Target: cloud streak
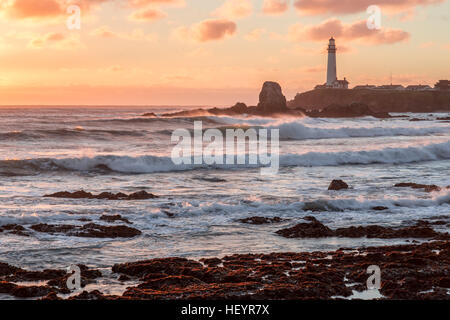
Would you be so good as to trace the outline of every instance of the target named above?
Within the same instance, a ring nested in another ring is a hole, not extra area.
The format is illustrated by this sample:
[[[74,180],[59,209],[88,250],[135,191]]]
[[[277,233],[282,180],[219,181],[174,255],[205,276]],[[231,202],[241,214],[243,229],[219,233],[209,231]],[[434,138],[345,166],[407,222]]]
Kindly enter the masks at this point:
[[[301,41],[306,40],[320,42],[328,40],[331,35],[346,41],[359,41],[359,42],[371,45],[378,44],[391,44],[406,41],[410,38],[410,34],[407,32],[402,30],[385,28],[380,30],[368,30],[365,20],[354,22],[355,23],[346,24],[337,19],[332,18],[321,23],[322,24],[311,26],[303,26],[300,24],[296,24],[290,27],[288,37],[291,41]]]
[[[337,14],[351,14],[364,11],[371,5],[375,5],[380,6],[383,10],[394,13],[412,8],[420,5],[424,6],[442,3],[446,0],[376,0],[378,1],[370,0],[295,0],[294,6],[301,14],[310,15]]]
[[[199,42],[203,42],[214,41],[222,40],[235,34],[237,29],[236,23],[227,19],[207,19],[191,26],[192,27],[182,27],[177,29],[176,32],[181,38],[187,38],[195,40]]]

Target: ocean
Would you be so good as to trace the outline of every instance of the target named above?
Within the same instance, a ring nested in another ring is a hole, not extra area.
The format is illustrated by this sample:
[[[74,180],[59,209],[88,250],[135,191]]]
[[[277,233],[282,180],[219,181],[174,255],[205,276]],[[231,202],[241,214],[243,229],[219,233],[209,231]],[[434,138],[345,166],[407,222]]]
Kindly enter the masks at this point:
[[[450,186],[450,127],[448,122],[435,119],[448,114],[402,114],[424,121],[408,121],[408,117],[378,119],[370,117],[350,119],[227,117],[200,115],[193,117],[143,117],[144,112],[164,113],[187,109],[174,107],[0,107],[0,225],[15,224],[27,227],[37,223],[83,225],[80,219],[87,218],[98,224],[108,224],[98,220],[102,214],[118,214],[131,221],[132,227],[142,231],[142,235],[129,239],[105,239],[73,237],[34,232],[28,237],[0,232],[0,261],[27,269],[65,268],[73,264],[84,264],[109,272],[112,264],[159,257],[183,257],[194,258],[223,256],[227,254],[314,251],[331,251],[342,247],[351,248],[406,243],[413,239],[357,239],[335,238],[311,239],[286,239],[274,232],[301,222],[301,217],[312,216],[331,228],[374,224],[394,227],[414,224],[417,220],[450,215],[450,189],[428,193],[420,189],[393,187],[396,183],[409,182]],[[204,128],[256,128],[279,129],[280,142],[279,171],[274,175],[262,175],[259,166],[237,165],[175,165],[170,157],[174,144],[170,138],[175,129],[192,129],[195,121],[202,121]],[[130,193],[143,190],[159,195],[157,199],[133,201],[43,198],[45,194],[61,191],[76,191],[82,189],[91,193],[112,192]],[[263,225],[247,225],[237,220],[253,216],[284,218],[282,223]],[[125,288],[112,276],[96,286],[104,286],[102,292],[120,294]],[[327,191],[328,186],[333,179],[342,179],[350,185],[351,189],[340,191]],[[449,227],[436,225],[436,231],[448,232]],[[383,211],[372,210],[377,206],[388,207]]]

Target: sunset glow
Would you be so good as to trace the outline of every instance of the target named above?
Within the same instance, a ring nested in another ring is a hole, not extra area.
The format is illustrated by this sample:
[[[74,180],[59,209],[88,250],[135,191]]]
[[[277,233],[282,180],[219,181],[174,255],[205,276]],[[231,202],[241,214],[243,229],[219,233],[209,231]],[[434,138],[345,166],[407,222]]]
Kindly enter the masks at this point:
[[[262,82],[268,79],[279,82],[290,100],[298,92],[309,90],[325,80],[327,39],[332,35],[336,38],[338,47],[339,77],[349,79],[351,87],[360,84],[389,84],[391,72],[395,83],[432,85],[438,80],[448,77],[450,70],[448,59],[450,52],[449,24],[450,1],[440,0],[353,1],[351,6],[345,1],[325,1],[303,0],[290,1],[268,0],[116,0],[0,0],[0,71],[0,105],[28,104],[41,105],[45,104],[94,105],[124,104],[133,105],[182,104],[230,105],[238,101],[254,104]],[[382,10],[382,30],[366,29],[367,6],[377,4]],[[70,14],[66,11],[71,3],[81,7],[81,30],[69,30],[65,24]]]

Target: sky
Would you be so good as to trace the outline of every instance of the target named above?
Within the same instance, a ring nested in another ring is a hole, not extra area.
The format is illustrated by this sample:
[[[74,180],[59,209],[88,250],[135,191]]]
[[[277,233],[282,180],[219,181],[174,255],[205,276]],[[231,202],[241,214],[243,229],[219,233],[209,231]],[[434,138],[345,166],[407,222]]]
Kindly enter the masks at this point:
[[[434,84],[437,80],[450,78],[450,0],[151,0],[0,0],[0,105],[188,105],[229,106],[239,101],[251,105],[257,103],[258,95],[264,81],[278,81],[288,99],[326,81],[327,43],[331,36],[335,37],[338,50],[337,65],[339,79],[346,77],[351,87],[362,84],[389,84],[391,75],[395,84]],[[367,28],[367,21],[371,15],[366,9],[373,4],[380,9],[381,24],[379,30]]]

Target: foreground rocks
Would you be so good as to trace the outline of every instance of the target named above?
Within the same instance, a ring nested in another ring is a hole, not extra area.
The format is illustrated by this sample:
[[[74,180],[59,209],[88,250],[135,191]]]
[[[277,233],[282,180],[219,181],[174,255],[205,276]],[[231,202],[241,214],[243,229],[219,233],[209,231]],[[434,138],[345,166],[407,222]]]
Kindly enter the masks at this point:
[[[431,228],[428,224],[422,222],[412,226],[400,228],[394,228],[375,225],[341,228],[333,230],[319,222],[313,217],[307,217],[312,222],[308,223],[301,223],[289,228],[278,230],[276,233],[286,238],[314,238],[335,237],[358,238],[366,237],[371,238],[389,239],[398,238],[416,238],[423,239],[432,238],[444,240],[450,240],[450,234],[437,232]]]
[[[89,223],[82,226],[72,225],[63,225],[41,224],[33,225],[29,228],[37,232],[52,234],[63,234],[69,236],[81,237],[94,238],[131,238],[136,236],[141,235],[141,231],[137,230],[137,229],[122,225],[114,226],[108,226],[100,225],[93,223]]]
[[[214,264],[204,265],[196,261],[182,258],[157,259],[114,265],[113,271],[142,281],[139,285],[127,289],[121,298],[132,299],[199,299],[278,299],[283,300],[296,299],[328,299],[350,297],[354,291],[365,291],[368,276],[366,270],[369,265],[378,265],[382,271],[382,282],[381,293],[387,299],[450,299],[446,293],[450,285],[448,268],[450,261],[450,245],[448,241],[413,245],[396,246],[350,250],[340,249],[334,252],[292,253],[250,254],[227,256],[221,259],[214,258]]]
[[[128,195],[123,193],[116,193],[104,192],[96,195],[89,192],[83,190],[79,190],[81,191],[71,192],[65,191],[52,194],[44,195],[44,197],[58,198],[79,199],[92,199],[115,200],[144,200],[158,198],[156,195],[142,191],[136,192]]]
[[[165,300],[171,299],[184,300],[224,299],[279,300],[336,299],[352,298],[353,293],[366,291],[367,267],[375,264],[381,268],[381,289],[382,299],[438,299],[449,300],[450,280],[450,241],[436,241],[416,245],[402,245],[353,249],[342,248],[333,252],[292,252],[261,254],[239,254],[216,258],[202,259],[198,261],[178,257],[139,261],[114,265],[111,270],[124,281],[138,281],[138,285],[129,286],[121,296],[106,295],[97,290],[88,292],[84,291],[68,298],[72,300],[115,300],[119,299],[134,300],[148,299]],[[29,271],[0,262],[0,292],[19,297],[41,297],[46,300],[62,299],[58,294],[71,292],[64,287],[68,275],[62,270]],[[103,275],[96,270],[81,266],[82,285],[97,281]],[[46,280],[45,285],[31,285],[27,287],[13,282],[31,280]]]
[[[67,280],[70,275],[65,270],[55,269],[48,269],[41,271],[29,271],[21,268],[15,267],[5,263],[0,262],[0,293],[7,294],[19,298],[33,298],[42,297],[47,295],[66,294],[71,292],[67,287]],[[102,276],[101,272],[95,269],[91,269],[84,265],[78,265],[81,272],[81,286],[83,287],[90,283],[94,283],[96,279]],[[26,285],[18,284],[20,282],[30,282]]]

